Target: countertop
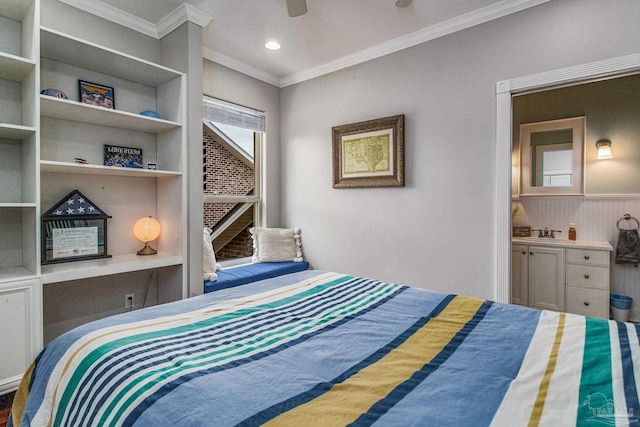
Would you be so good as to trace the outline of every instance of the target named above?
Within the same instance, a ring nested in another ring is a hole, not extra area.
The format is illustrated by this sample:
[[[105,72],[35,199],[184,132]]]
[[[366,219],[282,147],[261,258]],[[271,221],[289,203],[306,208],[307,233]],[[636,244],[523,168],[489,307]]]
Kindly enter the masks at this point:
[[[552,238],[526,237],[512,237],[512,244],[520,244],[542,246],[548,246],[569,248],[578,249],[590,249],[611,251],[614,249],[609,242],[605,241],[578,240],[574,241],[564,239]]]

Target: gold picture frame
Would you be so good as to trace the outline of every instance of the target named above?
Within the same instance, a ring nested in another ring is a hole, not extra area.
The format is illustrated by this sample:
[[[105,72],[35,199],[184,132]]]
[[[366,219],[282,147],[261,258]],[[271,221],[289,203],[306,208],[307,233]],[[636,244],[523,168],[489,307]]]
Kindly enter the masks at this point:
[[[332,127],[333,153],[333,188],[399,187],[404,186],[404,114],[366,121]]]

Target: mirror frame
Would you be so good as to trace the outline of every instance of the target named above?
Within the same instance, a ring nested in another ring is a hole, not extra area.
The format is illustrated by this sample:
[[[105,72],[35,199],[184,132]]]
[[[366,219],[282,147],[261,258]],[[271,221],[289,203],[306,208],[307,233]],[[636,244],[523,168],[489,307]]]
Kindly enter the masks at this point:
[[[575,195],[584,195],[585,190],[584,183],[584,174],[585,166],[584,149],[586,129],[586,116],[577,117],[530,123],[521,124],[519,141],[520,149],[520,176],[519,196]],[[532,185],[531,178],[531,134],[537,132],[542,132],[572,129],[573,139],[572,144],[574,153],[573,160],[573,166],[574,174],[572,187],[545,187]]]

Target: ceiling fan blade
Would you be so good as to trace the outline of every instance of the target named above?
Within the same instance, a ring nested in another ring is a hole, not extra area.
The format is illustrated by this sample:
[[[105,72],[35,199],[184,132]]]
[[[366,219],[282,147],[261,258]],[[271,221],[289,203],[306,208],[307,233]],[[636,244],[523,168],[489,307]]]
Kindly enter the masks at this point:
[[[286,0],[289,17],[295,17],[303,15],[308,11],[307,7],[306,0]]]

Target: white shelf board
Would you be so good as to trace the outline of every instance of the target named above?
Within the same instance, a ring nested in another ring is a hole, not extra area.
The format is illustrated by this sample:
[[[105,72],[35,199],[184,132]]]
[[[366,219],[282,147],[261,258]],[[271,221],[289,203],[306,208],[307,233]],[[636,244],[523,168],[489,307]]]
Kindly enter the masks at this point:
[[[33,127],[3,123],[0,123],[0,138],[9,139],[20,140],[24,140],[29,136],[35,133],[36,129]]]
[[[151,178],[174,177],[182,176],[181,172],[142,169],[104,166],[103,165],[83,164],[64,162],[42,160],[40,163],[41,172],[67,173],[72,174],[101,175],[106,175],[130,177]]]
[[[19,21],[23,21],[24,18],[32,3],[32,0],[0,0],[0,16],[5,16],[14,20]]]
[[[82,40],[46,27],[41,27],[41,56],[46,58],[117,77],[153,87],[158,87],[184,74],[181,72],[120,52]]]
[[[36,66],[35,62],[27,59],[10,54],[0,52],[0,79],[4,79],[18,82],[22,82]]]
[[[33,203],[18,203],[4,202],[0,202],[0,208],[35,208],[37,204]]]
[[[43,265],[41,269],[42,275],[42,280],[44,284],[91,278],[103,276],[158,268],[177,265],[181,265],[184,261],[182,255],[164,254],[159,252],[158,254],[147,256],[139,256],[135,254],[120,255],[102,259],[68,262],[59,264],[47,265]]]
[[[41,115],[46,117],[112,127],[122,128],[137,131],[157,133],[181,127],[179,123],[161,119],[157,119],[128,112],[110,109],[69,100],[61,99],[44,95],[40,95],[41,109]]]
[[[0,269],[0,283],[26,279],[32,279],[37,278],[37,275],[29,270],[23,267],[4,267]]]

